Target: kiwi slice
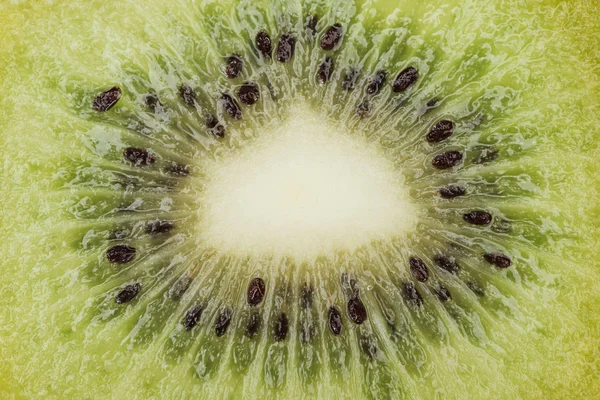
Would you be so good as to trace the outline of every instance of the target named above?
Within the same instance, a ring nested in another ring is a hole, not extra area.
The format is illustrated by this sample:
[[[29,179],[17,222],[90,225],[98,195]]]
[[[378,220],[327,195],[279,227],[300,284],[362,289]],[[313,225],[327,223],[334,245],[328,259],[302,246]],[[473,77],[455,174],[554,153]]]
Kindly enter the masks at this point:
[[[2,158],[2,260],[0,294],[0,397],[5,398],[511,398],[587,398],[600,391],[598,376],[599,238],[598,180],[600,23],[594,1],[337,1],[105,1],[7,2],[0,6],[0,123]]]

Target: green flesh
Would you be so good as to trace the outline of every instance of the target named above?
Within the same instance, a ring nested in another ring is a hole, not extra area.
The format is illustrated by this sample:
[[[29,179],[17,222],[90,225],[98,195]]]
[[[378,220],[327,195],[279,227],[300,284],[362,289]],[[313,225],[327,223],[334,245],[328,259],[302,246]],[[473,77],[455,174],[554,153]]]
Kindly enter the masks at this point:
[[[130,2],[89,1],[50,5],[0,5],[0,146],[3,157],[1,223],[4,233],[0,293],[0,398],[259,398],[277,396],[284,398],[585,398],[600,391],[598,364],[600,289],[598,179],[600,25],[593,2],[446,1],[415,5],[412,1],[338,2],[292,1]],[[233,157],[282,121],[299,103],[319,112],[344,132],[378,145],[402,175],[412,203],[418,206],[418,225],[404,238],[377,241],[358,248],[300,262],[288,257],[243,257],[204,245],[197,234],[206,167],[224,158]],[[250,107],[242,105],[243,119],[236,122],[216,106],[221,92],[232,92],[246,79],[260,84],[261,101]],[[255,33],[262,29],[270,33],[275,51],[280,33],[293,32],[298,40],[291,63],[263,60],[254,46]],[[326,53],[307,37],[302,22],[311,13],[320,15],[318,39],[331,24],[340,22],[346,31],[339,49]],[[372,98],[372,116],[360,120],[354,110],[364,99],[368,78],[381,68],[389,72],[382,93]],[[350,322],[346,307],[351,291],[345,275],[355,278],[369,317],[362,326]],[[446,117],[458,126],[450,139],[432,146],[423,139],[429,127]],[[94,96],[116,84],[124,93],[115,107],[102,114],[90,109]],[[141,168],[123,162],[124,147],[150,148],[158,157],[153,166]],[[465,152],[462,166],[442,171],[431,168],[432,157],[451,148]],[[107,262],[106,249],[123,242],[137,249],[135,260],[118,267]],[[391,93],[391,83],[406,66],[417,66],[420,80],[403,94]],[[267,292],[259,307],[247,306],[247,286],[255,275],[265,279]],[[235,52],[245,61],[241,77],[231,81],[221,72],[225,58]],[[468,225],[461,215],[478,208],[495,215],[490,227]],[[483,261],[482,253],[499,251],[510,255],[514,265],[502,271]],[[142,283],[142,292],[128,304],[114,303],[119,288],[134,281]],[[410,256],[419,256],[429,268],[429,281],[418,283],[408,270]],[[189,332],[179,322],[194,303],[206,306],[198,325]],[[226,125],[226,137],[218,140],[206,131],[204,115],[213,113]],[[176,221],[173,232],[152,237],[143,230],[148,220]],[[327,54],[335,59],[330,83],[317,87],[316,70]],[[440,251],[457,259],[461,271],[455,276],[435,266],[434,257]],[[332,336],[326,321],[330,304],[342,311],[343,334]],[[468,196],[443,201],[437,192],[440,187],[458,183],[468,188]],[[189,83],[198,93],[198,111],[184,104],[177,91],[180,84]],[[215,322],[225,306],[233,308],[233,318],[225,336],[215,336]],[[143,95],[157,92],[168,113],[156,116],[142,104]],[[348,67],[356,66],[362,71],[355,91],[342,91],[341,83]],[[403,283],[412,281],[423,297],[422,307],[410,306],[403,295]],[[272,331],[282,311],[289,317],[289,333],[277,342]],[[258,310],[262,323],[254,339],[244,336],[247,319]],[[193,167],[189,177],[176,177],[164,172],[171,162]],[[194,278],[180,300],[174,300],[169,291],[186,277]],[[480,165],[474,162],[486,146],[499,150],[498,158]],[[434,292],[439,281],[452,292],[452,302],[441,303]],[[300,307],[303,285],[314,287],[312,308]],[[116,230],[128,230],[126,239],[114,239]],[[425,105],[431,98],[441,101],[428,111]],[[485,292],[476,295],[473,284]]]

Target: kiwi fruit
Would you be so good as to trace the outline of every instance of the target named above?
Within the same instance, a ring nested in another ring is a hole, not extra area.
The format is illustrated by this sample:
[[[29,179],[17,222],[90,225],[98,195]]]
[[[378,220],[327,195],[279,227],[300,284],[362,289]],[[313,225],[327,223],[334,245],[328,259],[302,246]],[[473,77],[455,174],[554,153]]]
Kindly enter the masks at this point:
[[[5,2],[0,6],[0,131],[2,158],[0,329],[0,398],[331,398],[424,399],[589,398],[600,392],[598,358],[600,289],[598,188],[600,20],[594,0],[370,1],[272,0],[206,1],[95,1]]]

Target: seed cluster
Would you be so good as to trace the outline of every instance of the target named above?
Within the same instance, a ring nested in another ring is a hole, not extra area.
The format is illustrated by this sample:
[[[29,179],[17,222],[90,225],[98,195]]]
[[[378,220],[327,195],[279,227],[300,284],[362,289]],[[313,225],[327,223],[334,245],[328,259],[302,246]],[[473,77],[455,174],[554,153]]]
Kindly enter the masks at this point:
[[[444,304],[453,301],[449,287],[438,281],[438,267],[442,274],[460,275],[462,271],[454,257],[439,252],[431,257],[432,270],[427,257],[409,256],[406,267],[411,276],[399,285],[402,296],[409,307],[418,308],[430,299],[420,293],[428,284],[434,297]],[[379,69],[362,79],[359,67],[349,66],[344,72],[340,88],[349,93],[364,83],[364,92],[354,112],[358,118],[369,118],[374,114],[373,105],[385,90],[398,98],[417,85],[421,75],[415,66],[405,66],[390,84],[387,70]],[[234,121],[242,119],[244,113],[261,100],[260,86],[255,82],[247,80],[244,57],[238,54],[231,54],[223,60],[222,71],[227,79],[238,82],[237,89],[220,94],[216,105]],[[315,75],[317,85],[323,86],[331,83],[336,62],[334,53],[342,47],[346,27],[339,23],[327,26],[317,40],[319,20],[318,15],[309,15],[305,21],[305,36],[315,40],[315,49],[324,54]],[[369,313],[354,280],[350,291],[346,293],[345,315],[343,306],[330,300],[326,308],[326,326],[333,336],[343,335],[343,316],[356,325],[362,325],[367,321]],[[275,42],[266,30],[259,30],[254,39],[254,46],[262,62],[273,62],[273,42],[275,44],[275,61],[284,64],[292,62],[300,35],[290,32],[281,33]],[[244,327],[245,336],[251,339],[257,336],[263,325],[262,306],[269,287],[261,277],[255,277],[248,284],[246,295],[248,312]],[[423,139],[424,145],[434,149],[454,136],[461,135],[464,130],[450,118],[438,119],[429,127]],[[123,160],[131,167],[146,170],[161,160],[149,149],[135,146],[123,148]],[[133,244],[119,243],[111,246],[105,251],[106,261],[116,266],[137,262],[141,255]],[[115,107],[125,93],[116,86],[97,94],[90,107],[97,113],[106,113]],[[434,170],[451,170],[464,162],[465,154],[458,150],[440,150],[430,161]],[[156,219],[145,222],[143,232],[154,240],[170,234],[180,226],[175,221]],[[191,331],[200,324],[207,306],[205,302],[193,302],[179,321],[184,331]],[[288,313],[283,308],[278,311],[270,328],[273,341],[284,341],[288,336],[290,325]],[[191,83],[181,83],[178,88],[178,101],[190,110],[201,110],[198,93]],[[230,305],[223,305],[214,321],[214,334],[218,337],[225,335],[237,312]],[[144,287],[139,280],[120,287],[114,296],[115,304],[129,304],[140,295]],[[489,227],[497,217],[484,210],[472,210],[462,214],[462,222],[474,227]],[[203,114],[205,128],[214,138],[222,139],[226,137],[225,124],[212,113]],[[168,289],[168,298],[178,302],[185,296],[193,280],[192,276],[184,275]],[[482,260],[499,270],[509,268],[513,262],[508,255],[493,251],[482,254]],[[156,114],[164,114],[168,108],[156,93],[150,92],[141,98],[146,111]],[[439,197],[447,201],[470,194],[463,184],[449,184],[438,189]],[[299,288],[298,301],[300,309],[309,311],[315,307],[315,291],[310,284]],[[173,177],[183,179],[194,173],[190,166],[173,161],[167,162],[163,170]],[[494,160],[499,154],[495,148],[484,148],[472,163],[485,163]],[[478,296],[485,296],[485,291],[477,282],[465,281],[467,287]],[[365,351],[372,358],[376,356],[377,349],[368,338],[362,338]],[[302,326],[302,336],[306,342],[314,335],[313,328]],[[126,243],[127,233],[112,236],[112,240]],[[437,107],[440,100],[432,99],[426,105],[430,108]]]

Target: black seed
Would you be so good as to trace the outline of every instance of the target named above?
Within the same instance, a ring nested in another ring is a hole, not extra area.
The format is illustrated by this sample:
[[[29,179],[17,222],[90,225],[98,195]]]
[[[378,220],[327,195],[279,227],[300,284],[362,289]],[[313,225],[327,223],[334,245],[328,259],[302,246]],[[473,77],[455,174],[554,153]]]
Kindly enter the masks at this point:
[[[225,129],[224,127],[215,116],[209,114],[206,118],[206,125],[210,132],[215,136],[221,139],[225,137]]]
[[[453,258],[443,255],[440,254],[435,257],[435,261],[438,266],[443,269],[451,273],[457,273],[459,269],[457,264],[454,258]]]
[[[141,289],[142,285],[136,282],[132,284],[126,285],[115,297],[115,302],[118,304],[122,304],[127,303],[134,299],[139,293]]]
[[[134,257],[136,253],[136,249],[130,246],[126,245],[115,245],[107,250],[106,255],[109,262],[116,264],[124,264],[130,262]]]
[[[167,233],[174,228],[174,224],[170,221],[166,221],[156,220],[157,221],[152,221],[147,224],[145,229],[147,234],[154,235],[165,233]]]
[[[366,99],[365,99],[357,106],[356,110],[356,114],[361,118],[363,118],[368,117],[371,113],[371,107],[370,102]]]
[[[394,92],[403,92],[411,86],[416,82],[419,76],[417,69],[411,66],[406,68],[400,72],[394,81],[392,86]]]
[[[450,137],[454,131],[455,125],[452,121],[448,120],[440,120],[433,125],[430,130],[426,136],[427,141],[431,143],[435,143],[440,142]]]
[[[250,105],[254,104],[258,101],[260,97],[259,88],[257,84],[253,82],[245,82],[238,90],[238,97],[243,104]]]
[[[182,84],[179,89],[179,93],[184,103],[190,106],[194,106],[196,102],[197,96],[195,92],[192,88],[192,87],[187,84]]]
[[[354,323],[358,324],[362,324],[367,318],[367,314],[366,309],[363,303],[358,296],[352,296],[349,300],[347,306],[349,317]]]
[[[448,186],[440,188],[439,191],[440,196],[445,199],[449,199],[465,195],[467,190],[463,187],[458,185],[448,185]]]
[[[479,150],[479,154],[474,158],[473,163],[478,164],[482,164],[488,162],[493,161],[498,158],[499,152],[496,148],[490,147],[485,147]]]
[[[483,255],[484,259],[489,263],[499,268],[507,268],[511,266],[512,265],[512,261],[507,255],[500,253],[487,253]]]
[[[369,95],[374,95],[379,94],[386,80],[387,76],[387,72],[383,70],[377,70],[371,78],[366,90]]]
[[[412,282],[407,282],[405,283],[404,284],[404,295],[406,299],[409,303],[418,307],[422,306],[423,300],[423,299],[421,295]]]
[[[241,72],[243,68],[243,62],[240,56],[234,54],[228,57],[227,62],[225,69],[225,73],[228,78],[232,79],[238,77]]]
[[[168,297],[174,300],[179,300],[189,288],[192,282],[192,278],[186,275],[185,275],[175,282],[168,292]]]
[[[181,322],[186,331],[189,331],[197,325],[200,319],[205,306],[199,304],[191,307],[186,313],[183,318]]]
[[[139,148],[131,147],[127,147],[123,152],[124,158],[136,166],[149,165],[153,164],[156,160],[155,156],[151,154],[148,150]]]
[[[305,29],[311,34],[309,35],[313,36],[316,34],[316,26],[319,20],[318,16],[313,14],[314,15],[309,15],[306,17],[305,24],[304,23]]]
[[[476,283],[472,281],[470,281],[466,283],[467,287],[472,291],[478,296],[484,296],[485,294],[485,290],[482,288]]]
[[[492,219],[491,214],[485,211],[475,210],[470,212],[463,215],[463,220],[471,224],[476,225],[487,225],[491,223]]]
[[[153,93],[149,93],[143,97],[144,104],[154,113],[161,113],[164,111],[164,107],[157,94]]]
[[[226,307],[221,312],[215,324],[215,332],[218,337],[223,336],[226,332],[231,322],[233,312],[230,308]]]
[[[263,300],[265,293],[265,284],[262,279],[257,277],[252,280],[249,285],[247,292],[247,301],[250,306],[255,306],[259,304]]]
[[[276,57],[277,61],[284,63],[290,61],[294,54],[295,47],[295,43],[296,39],[293,35],[288,33],[284,33],[279,40],[276,53]]]
[[[341,24],[335,23],[334,25],[329,27],[325,32],[322,38],[321,43],[321,48],[327,51],[335,49],[339,44],[342,37],[343,30]]]
[[[410,257],[409,259],[410,269],[412,274],[414,278],[421,282],[427,281],[429,277],[429,272],[427,267],[421,259],[417,257]]]
[[[331,74],[333,70],[333,60],[331,57],[327,57],[319,66],[317,73],[317,80],[318,84],[322,85],[329,81],[330,79]]]
[[[451,150],[437,155],[433,158],[432,163],[433,166],[438,169],[447,169],[455,166],[460,163],[463,157],[462,153],[455,150]]]
[[[300,300],[300,304],[302,308],[306,309],[311,307],[312,306],[313,296],[313,292],[312,287],[308,286],[309,285],[304,285],[302,289],[301,297]]]
[[[245,335],[250,338],[254,337],[260,328],[261,322],[260,314],[258,312],[254,312],[249,315],[246,326]]]
[[[426,103],[426,107],[429,108],[433,108],[437,107],[439,103],[439,99],[436,98],[432,98]]]
[[[180,177],[188,176],[190,172],[190,167],[187,165],[183,165],[175,162],[171,162],[171,163],[167,168],[167,172],[172,175],[177,176],[182,176]]]
[[[234,119],[238,120],[242,118],[242,110],[237,102],[230,94],[224,93],[221,98],[221,103],[228,114]]]
[[[329,309],[329,313],[328,317],[329,327],[331,331],[334,335],[338,335],[341,333],[342,327],[342,320],[340,311],[336,308],[336,307],[332,306]]]
[[[264,31],[259,31],[256,36],[255,42],[258,49],[263,55],[270,58],[271,57],[272,49],[272,45],[270,36]]]
[[[279,317],[275,324],[274,331],[274,337],[275,341],[281,341],[285,339],[287,335],[288,329],[288,319],[285,313],[282,312]]]
[[[99,94],[94,98],[93,102],[92,107],[95,111],[102,112],[108,111],[110,109],[116,104],[121,97],[122,92],[120,88],[115,86]]]
[[[451,295],[450,291],[443,285],[441,283],[435,291],[437,296],[439,300],[443,302],[447,302],[451,300]]]
[[[347,69],[344,79],[342,83],[342,87],[344,90],[351,91],[355,88],[359,75],[359,70],[356,68],[350,68],[348,71]]]

